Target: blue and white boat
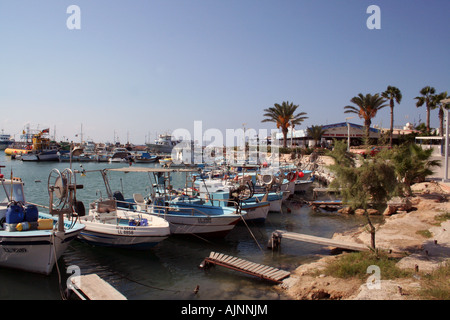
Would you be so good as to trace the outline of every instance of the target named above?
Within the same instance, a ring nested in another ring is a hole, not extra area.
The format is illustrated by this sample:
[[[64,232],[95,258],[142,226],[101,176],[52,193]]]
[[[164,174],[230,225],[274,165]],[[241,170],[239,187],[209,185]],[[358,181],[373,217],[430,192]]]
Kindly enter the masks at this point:
[[[79,223],[75,223],[69,220],[64,219],[63,224],[59,225],[59,218],[47,213],[39,212],[36,206],[31,205],[26,203],[22,179],[17,178],[7,179],[2,178],[0,180],[0,222],[0,266],[15,269],[48,275],[52,272],[54,265],[61,256],[71,242],[78,236],[85,226]]]
[[[212,238],[221,238],[226,236],[245,215],[245,212],[238,213],[235,208],[184,202],[175,200],[176,197],[171,193],[170,179],[170,174],[175,173],[188,173],[197,172],[196,168],[190,169],[172,168],[125,167],[127,168],[121,168],[107,169],[107,171],[131,173],[132,172],[139,173],[153,174],[151,181],[152,191],[146,202],[141,194],[133,194],[133,200],[126,201],[126,204],[130,203],[136,208],[136,212],[145,213],[162,218],[169,222],[171,234],[197,235],[198,236]]]
[[[137,163],[153,163],[157,161],[158,160],[158,156],[153,155],[149,155],[151,154],[147,152],[143,152],[143,153],[138,155],[134,157],[134,162]]]
[[[204,179],[195,181],[196,187],[200,190],[200,194],[204,194],[213,193],[219,191],[224,191],[231,192],[239,186],[234,179],[229,180],[223,179]],[[252,192],[252,196],[244,201],[265,202],[269,202],[269,211],[276,212],[281,212],[284,192],[283,191],[273,192],[260,192],[256,191],[256,193]],[[253,186],[248,187],[253,190]],[[252,181],[251,177],[248,182]]]
[[[207,205],[200,203],[195,203],[173,200],[166,203],[162,202],[162,198],[155,197],[152,200],[154,204],[148,206],[148,212],[153,215],[164,218],[169,222],[171,233],[174,234],[195,235],[208,238],[223,238],[232,230],[245,214],[245,213],[240,214],[233,208],[219,206]]]

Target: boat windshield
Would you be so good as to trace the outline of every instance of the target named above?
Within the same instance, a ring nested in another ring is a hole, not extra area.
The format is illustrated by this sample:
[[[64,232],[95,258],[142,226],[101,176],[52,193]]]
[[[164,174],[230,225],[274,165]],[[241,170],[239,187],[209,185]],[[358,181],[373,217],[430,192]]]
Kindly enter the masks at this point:
[[[23,187],[21,183],[13,183],[12,186],[12,192],[13,196],[12,198],[10,197],[11,191],[11,183],[8,181],[2,181],[2,186],[0,186],[0,203],[9,203],[9,199],[12,200],[25,202],[23,190]]]

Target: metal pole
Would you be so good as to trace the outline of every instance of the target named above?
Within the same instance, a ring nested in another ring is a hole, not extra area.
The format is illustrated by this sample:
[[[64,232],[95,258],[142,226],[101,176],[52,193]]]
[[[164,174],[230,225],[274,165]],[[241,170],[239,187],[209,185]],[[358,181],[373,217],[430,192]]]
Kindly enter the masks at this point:
[[[449,134],[449,110],[446,110],[446,127],[445,146],[445,167],[444,182],[448,182],[448,158]]]
[[[449,182],[448,179],[448,158],[449,138],[449,111],[450,110],[446,109],[446,122],[445,141],[445,170],[443,182]],[[450,98],[449,98],[439,101],[442,103],[442,107],[446,108],[447,105],[450,104]]]
[[[350,125],[348,121],[347,122],[347,129],[348,133],[347,144],[347,150],[349,153],[350,149]]]

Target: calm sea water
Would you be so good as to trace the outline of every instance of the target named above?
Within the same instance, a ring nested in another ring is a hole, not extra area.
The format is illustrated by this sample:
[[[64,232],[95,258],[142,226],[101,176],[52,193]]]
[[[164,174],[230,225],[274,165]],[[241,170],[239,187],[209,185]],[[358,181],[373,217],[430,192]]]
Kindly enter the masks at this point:
[[[219,252],[290,271],[303,264],[329,252],[321,246],[283,239],[280,250],[274,252],[266,248],[273,231],[278,229],[326,237],[330,237],[336,232],[341,232],[364,224],[364,218],[333,213],[317,213],[301,203],[302,198],[311,199],[311,192],[304,195],[297,195],[283,207],[283,213],[270,212],[264,224],[238,224],[224,239],[207,241],[193,237],[171,236],[149,251],[137,251],[91,246],[74,240],[58,262],[59,270],[55,267],[50,277],[1,268],[0,273],[0,299],[61,299],[60,288],[65,289],[68,275],[66,271],[69,266],[77,265],[83,274],[96,273],[129,299],[170,300],[239,300],[243,299],[260,300],[288,299],[277,291],[271,283],[234,271],[219,267],[205,271],[198,268],[203,259],[212,251]],[[14,177],[21,177],[25,184],[26,200],[47,206],[49,201],[47,183],[50,171],[54,168],[61,170],[69,167],[69,163],[47,162],[23,162],[19,160],[12,160],[1,151],[0,156],[0,165],[6,166],[1,171],[8,178],[12,170]],[[150,180],[146,174],[125,173],[115,173],[110,175],[111,190],[122,190],[126,198],[139,191],[144,195],[149,192]],[[84,188],[77,191],[77,199],[82,200],[87,208],[90,202],[106,194],[100,173],[88,173],[85,178],[77,174],[77,184],[83,184]],[[82,163],[83,167],[88,170],[116,167],[125,167],[122,163]],[[174,184],[184,185],[184,176],[174,177]],[[80,163],[73,163],[73,169],[80,169]],[[194,289],[199,286],[198,294],[194,294]]]

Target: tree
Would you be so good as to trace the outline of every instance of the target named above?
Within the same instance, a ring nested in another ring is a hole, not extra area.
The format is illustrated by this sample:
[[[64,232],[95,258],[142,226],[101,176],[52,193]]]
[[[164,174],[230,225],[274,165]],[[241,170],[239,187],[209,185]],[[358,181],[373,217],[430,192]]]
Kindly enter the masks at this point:
[[[318,145],[318,141],[320,141],[322,136],[322,135],[327,131],[322,129],[322,126],[318,125],[314,125],[312,126],[307,128],[307,133],[314,141],[314,145],[316,146]]]
[[[390,119],[390,140],[389,144],[392,148],[393,129],[394,123],[394,101],[398,104],[400,104],[402,97],[401,91],[397,88],[393,86],[388,86],[386,91],[385,91],[381,94],[383,98],[387,99],[390,103],[391,118]]]
[[[439,111],[438,110],[439,124],[439,130],[440,136],[444,137],[444,131],[443,127],[444,119],[444,109],[448,109],[449,107],[445,104],[441,102],[443,100],[448,98],[447,93],[448,92],[443,92],[439,94],[434,96],[433,96],[431,109],[432,108],[433,109],[437,108]]]
[[[435,93],[435,88],[433,87],[427,86],[423,88],[422,88],[420,92],[421,96],[416,97],[417,102],[416,103],[416,107],[420,107],[424,105],[425,103],[426,107],[427,118],[426,123],[427,133],[430,133],[430,112],[432,105],[433,97]]]
[[[305,112],[301,112],[294,114],[299,106],[292,103],[292,102],[287,101],[280,104],[274,104],[274,107],[272,107],[265,109],[264,108],[265,114],[262,116],[267,117],[260,122],[276,122],[277,128],[282,130],[283,136],[283,147],[287,147],[287,138],[288,128],[290,127],[293,129],[295,125],[301,124],[304,120],[308,118]]]
[[[387,101],[382,97],[377,94],[373,95],[369,94],[364,95],[359,92],[358,96],[352,98],[350,101],[358,107],[352,106],[345,106],[344,109],[346,110],[345,113],[354,113],[358,115],[362,119],[364,119],[365,137],[366,143],[368,143],[370,134],[370,127],[372,118],[374,118],[379,110],[387,106],[385,103]]]
[[[375,228],[371,221],[367,210],[370,205],[378,206],[385,205],[392,196],[397,188],[397,181],[393,165],[390,162],[378,157],[374,157],[369,160],[361,158],[359,166],[356,166],[354,160],[346,150],[346,144],[342,141],[335,141],[335,147],[332,152],[328,153],[336,162],[328,168],[335,173],[335,178],[330,186],[332,187],[339,188],[344,203],[348,204],[353,209],[362,208],[367,219],[371,235],[371,247],[375,251]]]
[[[440,166],[440,160],[431,160],[433,149],[422,149],[421,146],[414,143],[410,143],[397,146],[390,150],[386,150],[380,153],[379,156],[389,161],[394,166],[395,172],[398,182],[398,186],[397,193],[403,195],[408,196],[412,196],[411,184],[424,181],[426,177],[433,173],[432,167],[436,166]]]

